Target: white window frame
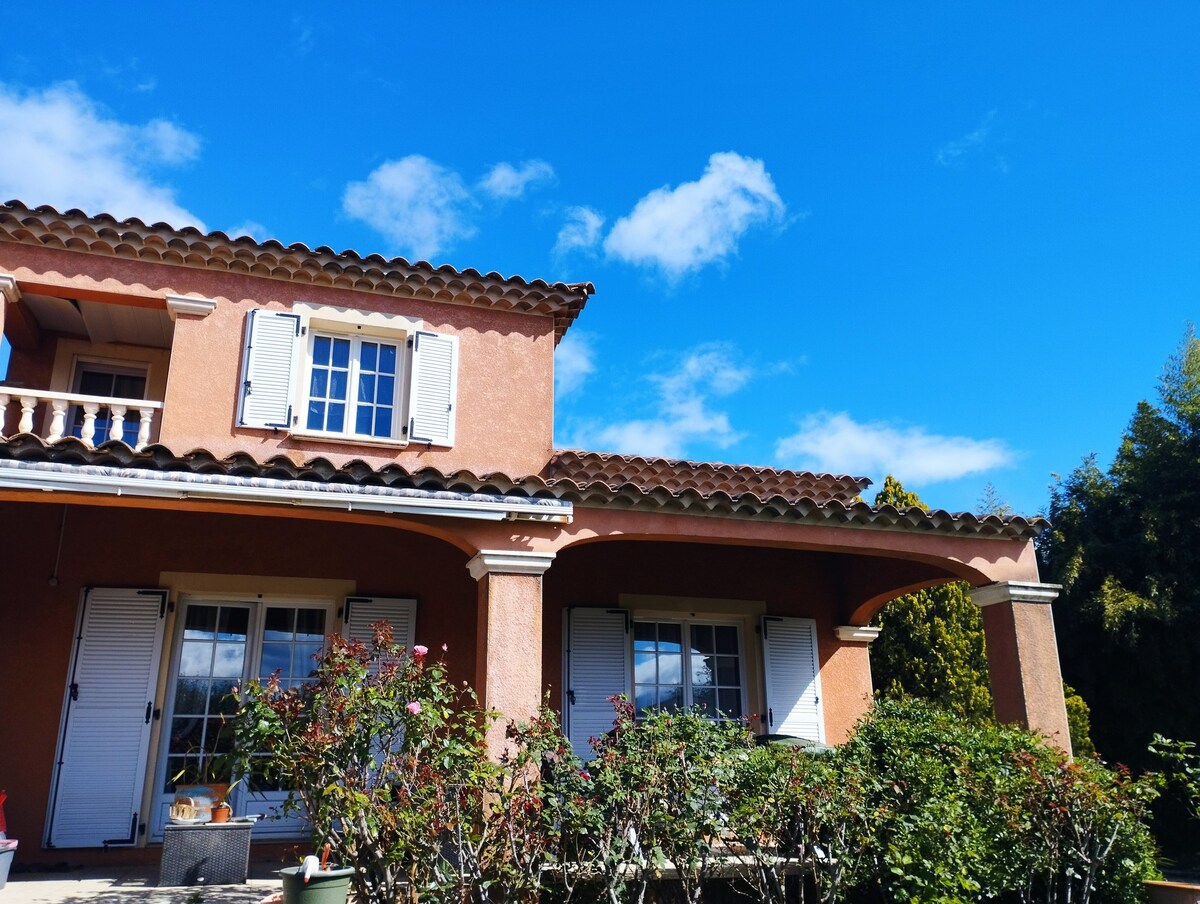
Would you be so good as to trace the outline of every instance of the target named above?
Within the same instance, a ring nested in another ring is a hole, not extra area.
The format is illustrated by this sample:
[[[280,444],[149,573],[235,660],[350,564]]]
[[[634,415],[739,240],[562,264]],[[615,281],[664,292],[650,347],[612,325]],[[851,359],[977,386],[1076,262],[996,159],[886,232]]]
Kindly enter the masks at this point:
[[[259,309],[249,313],[239,396],[238,425],[243,428],[281,430],[296,438],[400,448],[411,442],[448,447],[454,445],[457,398],[458,336],[431,332],[422,321],[405,316],[296,302],[288,312]],[[354,432],[357,389],[357,364],[362,340],[396,345],[398,353],[391,436],[380,437]],[[307,428],[315,340],[320,336],[352,342],[346,417],[341,432]],[[262,315],[262,330],[256,327]]]
[[[693,670],[690,664],[692,653],[690,638],[692,625],[732,627],[737,631],[738,644],[739,696],[739,712],[721,714],[721,720],[741,720],[748,712],[748,665],[745,638],[745,627],[741,619],[694,617],[681,618],[632,613],[629,639],[631,678],[629,684],[633,703],[637,708],[637,694],[638,684],[636,675],[637,663],[636,629],[638,624],[677,624],[681,626],[681,656],[682,684],[684,696],[683,706],[688,709],[695,705],[692,680]],[[635,714],[640,718],[642,709]],[[719,717],[714,713],[714,719]]]
[[[380,337],[375,335],[349,334],[328,329],[312,327],[308,329],[304,364],[298,371],[302,382],[294,415],[295,425],[290,432],[294,435],[359,441],[375,443],[398,443],[403,441],[402,431],[405,421],[403,386],[408,382],[406,376],[408,369],[405,338]],[[350,347],[345,404],[344,429],[338,432],[309,427],[307,423],[309,405],[311,401],[312,374],[314,366],[314,348],[319,338],[350,342]],[[358,398],[356,392],[361,371],[361,354],[363,341],[396,348],[396,368],[391,402],[392,414],[391,432],[386,436],[359,433],[352,429],[357,420]]]

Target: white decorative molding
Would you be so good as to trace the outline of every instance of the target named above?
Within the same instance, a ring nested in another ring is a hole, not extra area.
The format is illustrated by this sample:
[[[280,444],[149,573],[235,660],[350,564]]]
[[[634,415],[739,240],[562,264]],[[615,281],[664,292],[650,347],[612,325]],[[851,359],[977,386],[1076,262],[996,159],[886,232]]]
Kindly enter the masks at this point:
[[[0,274],[0,294],[5,302],[16,304],[20,299],[20,292],[15,278],[7,274]]]
[[[550,567],[555,557],[556,553],[541,553],[528,551],[482,550],[467,563],[467,568],[473,579],[477,580],[490,573],[533,575],[540,576]]]
[[[1033,582],[1007,581],[972,589],[969,594],[974,604],[981,608],[991,605],[1009,602],[1048,604],[1059,596],[1063,585]]]
[[[201,297],[182,296],[167,294],[166,299],[167,310],[171,319],[175,320],[180,314],[205,317],[212,313],[215,309],[217,301]]]
[[[833,628],[838,639],[843,642],[855,642],[869,644],[876,640],[881,632],[881,628],[869,626],[841,625]]]

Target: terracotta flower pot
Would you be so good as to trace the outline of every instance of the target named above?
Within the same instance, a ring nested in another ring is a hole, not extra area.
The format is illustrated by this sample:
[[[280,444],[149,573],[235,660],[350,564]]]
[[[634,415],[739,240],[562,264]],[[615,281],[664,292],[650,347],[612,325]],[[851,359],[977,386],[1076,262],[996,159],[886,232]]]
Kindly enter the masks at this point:
[[[228,803],[222,802],[213,805],[211,812],[211,822],[216,823],[224,823],[228,822],[231,816],[231,808]]]

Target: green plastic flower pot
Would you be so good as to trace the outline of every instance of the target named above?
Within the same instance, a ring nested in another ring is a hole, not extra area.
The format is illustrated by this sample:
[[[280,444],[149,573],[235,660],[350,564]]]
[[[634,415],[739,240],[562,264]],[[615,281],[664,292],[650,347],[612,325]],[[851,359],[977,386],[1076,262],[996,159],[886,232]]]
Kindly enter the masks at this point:
[[[284,904],[346,904],[350,888],[350,880],[354,873],[353,868],[339,868],[315,871],[310,877],[308,883],[304,882],[301,867],[288,867],[279,871],[283,884]]]

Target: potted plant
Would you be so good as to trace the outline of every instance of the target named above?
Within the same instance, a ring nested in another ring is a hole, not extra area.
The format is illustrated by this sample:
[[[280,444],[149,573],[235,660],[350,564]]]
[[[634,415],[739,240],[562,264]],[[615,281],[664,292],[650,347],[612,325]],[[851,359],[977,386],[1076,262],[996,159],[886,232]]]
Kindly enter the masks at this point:
[[[283,884],[284,904],[345,904],[349,894],[351,879],[355,872],[352,867],[329,867],[328,862],[331,845],[326,841],[320,861],[313,855],[306,856],[299,866],[285,868],[279,871]]]

